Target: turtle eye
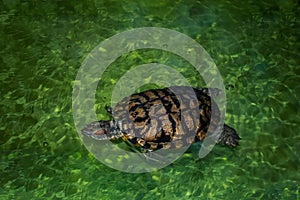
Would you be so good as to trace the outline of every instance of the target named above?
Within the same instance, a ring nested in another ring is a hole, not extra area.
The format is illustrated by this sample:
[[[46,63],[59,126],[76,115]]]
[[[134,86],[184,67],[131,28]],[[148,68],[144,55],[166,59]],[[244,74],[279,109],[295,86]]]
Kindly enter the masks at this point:
[[[99,126],[100,128],[104,128],[105,129],[110,127],[110,122],[108,121],[99,121]]]

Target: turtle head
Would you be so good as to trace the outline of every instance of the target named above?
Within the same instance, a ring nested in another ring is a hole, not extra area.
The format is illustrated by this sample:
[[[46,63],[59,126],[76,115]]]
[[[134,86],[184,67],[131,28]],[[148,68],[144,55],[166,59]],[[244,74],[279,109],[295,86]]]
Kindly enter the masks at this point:
[[[81,131],[82,134],[88,137],[90,137],[97,140],[112,140],[120,138],[123,135],[118,125],[115,120],[109,120],[105,121],[103,120],[99,120],[101,121],[96,121],[86,125]]]

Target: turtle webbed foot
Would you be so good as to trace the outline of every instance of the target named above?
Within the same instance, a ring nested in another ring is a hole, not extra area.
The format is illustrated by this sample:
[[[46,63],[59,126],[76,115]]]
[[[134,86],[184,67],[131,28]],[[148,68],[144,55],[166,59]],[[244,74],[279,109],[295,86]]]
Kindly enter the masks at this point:
[[[223,131],[220,136],[218,140],[218,144],[219,143],[223,145],[226,145],[231,147],[235,147],[239,145],[239,140],[241,139],[234,129],[225,124],[224,123],[224,127]]]

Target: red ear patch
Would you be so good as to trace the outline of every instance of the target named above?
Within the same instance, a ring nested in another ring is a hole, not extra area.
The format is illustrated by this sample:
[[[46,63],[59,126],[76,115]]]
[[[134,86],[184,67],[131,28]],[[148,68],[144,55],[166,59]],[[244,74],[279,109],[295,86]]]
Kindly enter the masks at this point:
[[[95,132],[94,134],[96,135],[107,134],[107,131],[105,129],[101,129],[101,130]]]

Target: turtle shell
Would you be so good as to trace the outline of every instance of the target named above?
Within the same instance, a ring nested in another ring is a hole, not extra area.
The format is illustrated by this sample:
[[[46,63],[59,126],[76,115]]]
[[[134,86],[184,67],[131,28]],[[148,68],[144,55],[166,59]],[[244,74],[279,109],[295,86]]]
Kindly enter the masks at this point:
[[[113,120],[109,121],[104,121],[94,122],[86,126],[82,131],[83,134],[98,140],[106,139],[113,140],[119,138],[130,141],[134,145],[143,147],[144,149],[151,150],[172,148],[176,148],[188,145],[195,141],[204,139],[210,125],[212,130],[219,128],[220,112],[217,106],[210,96],[216,96],[221,92],[219,89],[193,88],[185,86],[174,86],[168,88],[148,90],[143,92],[137,93],[123,99],[115,105],[113,109],[106,109],[113,115]],[[226,125],[224,135],[219,142],[231,146],[236,146],[240,138],[232,128]]]
[[[112,111],[113,116],[120,126],[121,130],[132,143],[138,143],[141,145],[153,150],[161,148],[169,148],[172,146],[178,147],[188,145],[194,141],[196,135],[196,140],[202,140],[205,136],[209,126],[213,125],[217,126],[217,123],[220,118],[220,111],[209,95],[209,89],[199,89],[183,86],[173,86],[173,87],[161,89],[154,89],[138,93],[125,98],[115,105]],[[216,95],[221,91],[217,89],[210,89],[210,93]],[[212,104],[215,104],[213,116],[214,121],[211,121],[212,112]]]

